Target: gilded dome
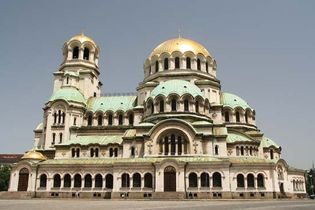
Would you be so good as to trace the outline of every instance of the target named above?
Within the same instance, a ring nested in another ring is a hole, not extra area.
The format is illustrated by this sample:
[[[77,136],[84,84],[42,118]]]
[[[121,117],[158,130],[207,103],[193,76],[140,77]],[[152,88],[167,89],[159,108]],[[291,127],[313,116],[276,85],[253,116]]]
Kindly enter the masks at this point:
[[[94,40],[87,36],[82,33],[80,34],[76,35],[69,40],[68,42],[77,41],[81,42],[79,43],[89,42],[95,45],[97,44],[94,42]]]
[[[41,153],[34,150],[31,150],[29,151],[23,155],[21,159],[24,160],[39,160],[44,161],[42,160],[47,160],[47,158]]]
[[[211,57],[212,57],[206,48],[199,43],[190,39],[187,39],[179,37],[177,38],[168,40],[162,43],[155,48],[151,53],[149,57],[151,58],[152,56],[157,55],[159,56],[160,55],[163,53],[167,53],[171,54],[173,52],[178,51],[182,53],[184,53],[188,51],[190,51],[197,55],[197,54],[201,53],[202,54],[206,57],[210,56]]]

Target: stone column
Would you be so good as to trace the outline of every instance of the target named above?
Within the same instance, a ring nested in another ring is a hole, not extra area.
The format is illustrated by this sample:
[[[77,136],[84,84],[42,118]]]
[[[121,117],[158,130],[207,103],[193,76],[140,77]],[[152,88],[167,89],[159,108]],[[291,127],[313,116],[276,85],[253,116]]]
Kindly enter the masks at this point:
[[[201,179],[199,175],[197,178],[197,185],[198,189],[201,189]]]
[[[72,49],[68,49],[67,58],[67,60],[71,60],[73,55]]]
[[[82,61],[83,57],[83,52],[84,54],[83,50],[85,49],[81,48],[79,50],[79,59],[81,59]]]

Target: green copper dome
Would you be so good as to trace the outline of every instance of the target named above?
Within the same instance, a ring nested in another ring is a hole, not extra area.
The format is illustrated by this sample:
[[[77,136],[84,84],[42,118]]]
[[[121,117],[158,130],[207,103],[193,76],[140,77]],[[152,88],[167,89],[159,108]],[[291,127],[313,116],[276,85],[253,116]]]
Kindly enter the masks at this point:
[[[54,101],[60,99],[68,101],[76,102],[86,104],[86,101],[84,97],[80,91],[73,87],[65,87],[60,89],[53,94],[49,100],[50,101]]]
[[[189,82],[182,80],[167,80],[169,81],[162,82],[156,87],[153,90],[150,95],[150,97],[154,98],[158,96],[158,95],[162,95],[167,96],[171,94],[176,94],[180,96],[184,95],[185,94],[189,94],[193,96],[194,97],[199,96],[203,97],[203,94],[199,88],[195,85]]]
[[[244,110],[248,108],[251,109],[252,109],[247,102],[238,96],[233,94],[229,93],[222,92],[221,95],[221,101],[224,107],[226,107],[224,106],[230,107],[234,109],[234,108],[239,107],[243,108]]]
[[[105,96],[96,98],[91,98],[88,100],[88,104],[87,106],[88,110],[93,111],[91,112],[101,111],[105,112],[110,110],[111,111],[115,112],[119,110],[126,111],[133,109],[136,102],[136,97],[138,96]]]

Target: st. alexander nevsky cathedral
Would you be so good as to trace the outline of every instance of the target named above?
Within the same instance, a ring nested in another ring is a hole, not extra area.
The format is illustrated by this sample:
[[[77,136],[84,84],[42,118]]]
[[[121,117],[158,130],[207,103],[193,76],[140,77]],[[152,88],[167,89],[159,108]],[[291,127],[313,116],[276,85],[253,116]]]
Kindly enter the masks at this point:
[[[296,198],[305,196],[305,184],[304,171],[290,167],[281,157],[281,147],[261,131],[256,124],[256,110],[240,97],[229,92],[221,92],[221,83],[217,76],[217,62],[204,46],[193,40],[180,37],[162,42],[146,58],[143,66],[144,78],[139,84],[134,94],[101,94],[100,68],[99,70],[100,48],[92,39],[82,33],[73,37],[62,46],[63,60],[61,65],[53,74],[53,91],[43,108],[43,121],[36,127],[34,145],[12,168],[9,191],[23,191],[34,197],[86,198],[143,199],[159,199],[163,198],[180,199],[240,199],[244,198],[248,199]]]

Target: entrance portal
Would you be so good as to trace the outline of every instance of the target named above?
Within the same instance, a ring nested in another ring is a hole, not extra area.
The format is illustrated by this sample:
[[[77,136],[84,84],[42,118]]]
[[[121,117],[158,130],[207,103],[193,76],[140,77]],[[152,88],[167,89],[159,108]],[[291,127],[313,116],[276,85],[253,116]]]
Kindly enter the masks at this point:
[[[176,192],[176,170],[174,167],[170,166],[169,166],[164,169],[164,191],[167,192]]]
[[[24,168],[20,170],[19,175],[18,187],[18,191],[27,191],[28,186],[29,172],[27,168]]]

